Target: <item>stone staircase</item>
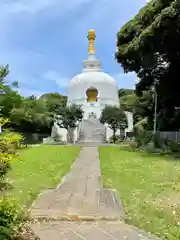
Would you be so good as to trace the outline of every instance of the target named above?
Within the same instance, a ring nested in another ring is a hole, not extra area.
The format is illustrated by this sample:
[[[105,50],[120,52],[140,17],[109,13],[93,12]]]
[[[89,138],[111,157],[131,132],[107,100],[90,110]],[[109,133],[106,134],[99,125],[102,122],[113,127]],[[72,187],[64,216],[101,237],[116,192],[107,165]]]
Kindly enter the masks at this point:
[[[90,118],[86,120],[83,120],[80,126],[79,139],[78,137],[77,143],[83,145],[88,145],[90,146],[102,144],[106,142],[105,135],[105,128],[103,124],[102,125],[98,119],[92,119]]]

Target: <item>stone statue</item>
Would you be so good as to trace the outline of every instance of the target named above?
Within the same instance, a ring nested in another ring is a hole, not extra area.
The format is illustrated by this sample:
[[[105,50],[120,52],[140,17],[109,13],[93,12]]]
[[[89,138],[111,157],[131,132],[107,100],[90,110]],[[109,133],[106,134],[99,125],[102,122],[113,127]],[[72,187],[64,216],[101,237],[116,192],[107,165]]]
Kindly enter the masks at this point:
[[[51,134],[51,138],[56,141],[61,140],[62,136],[61,135],[59,124],[58,126],[57,122],[54,122],[54,124],[52,128]]]

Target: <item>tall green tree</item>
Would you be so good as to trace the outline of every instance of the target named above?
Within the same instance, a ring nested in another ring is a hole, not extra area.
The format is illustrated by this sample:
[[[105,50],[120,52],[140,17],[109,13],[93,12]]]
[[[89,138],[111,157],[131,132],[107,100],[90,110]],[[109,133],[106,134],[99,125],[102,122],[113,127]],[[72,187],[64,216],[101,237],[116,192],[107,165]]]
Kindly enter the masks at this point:
[[[101,114],[100,121],[102,124],[107,123],[110,128],[112,129],[113,133],[113,140],[115,144],[116,138],[116,131],[119,129],[125,129],[127,126],[127,120],[124,113],[118,108],[114,106],[108,105],[103,109],[103,110]]]
[[[136,93],[141,97],[144,91],[151,91],[155,87],[158,97],[158,103],[157,110],[158,114],[157,119],[159,130],[180,130],[180,89],[178,86],[178,77],[180,57],[180,44],[179,46],[180,38],[180,0],[152,0],[143,8],[139,12],[134,18],[124,25],[117,35],[117,46],[116,59],[122,66],[125,72],[129,72],[133,71],[136,72],[140,82],[136,86]]]
[[[8,84],[7,79],[7,77],[9,73],[9,66],[7,65],[5,66],[0,67],[0,106],[1,114],[5,117],[9,117],[11,110],[15,107],[20,107],[22,103],[22,98],[18,92],[12,89],[19,86],[18,85],[17,82],[13,82]]]
[[[124,89],[122,88],[118,90],[119,99],[120,101],[120,105],[122,110],[127,111],[134,112],[135,102],[136,104],[137,97],[134,90],[132,89]]]
[[[32,133],[50,133],[53,121],[53,113],[48,111],[44,102],[40,100],[33,100],[29,98],[24,98],[24,100],[22,106],[18,108],[13,108],[10,115],[11,125],[12,128],[16,130],[21,132]]]
[[[53,119],[53,113],[49,111],[49,107],[42,99],[38,99],[34,96],[27,97],[23,97],[14,89],[18,87],[17,82],[8,81],[9,67],[7,64],[6,66],[0,67],[0,109],[2,117],[6,118],[8,117],[10,121],[6,125],[16,131],[25,132],[36,133],[50,133]]]
[[[128,123],[127,118],[124,112],[125,111],[120,110],[119,121],[119,122],[120,135],[125,135],[125,130],[128,126]]]
[[[62,95],[58,93],[45,93],[47,94],[43,94],[39,99],[40,100],[44,101],[44,102],[46,105],[48,111],[51,112],[55,112],[57,108],[61,107],[65,107],[67,104],[67,96]]]
[[[124,111],[128,111],[133,113],[133,117],[134,123],[135,124],[145,118],[147,118],[148,124],[148,128],[149,130],[152,129],[153,119],[153,115],[154,113],[153,108],[154,110],[153,92],[149,90],[150,91],[143,91],[140,97],[136,95],[134,90],[132,89],[119,89],[119,94],[121,110]]]
[[[76,128],[79,121],[81,121],[83,118],[83,111],[81,107],[75,104],[71,104],[73,105],[63,107],[59,107],[56,111],[56,118],[58,125],[62,128],[64,128],[68,130],[70,128]]]

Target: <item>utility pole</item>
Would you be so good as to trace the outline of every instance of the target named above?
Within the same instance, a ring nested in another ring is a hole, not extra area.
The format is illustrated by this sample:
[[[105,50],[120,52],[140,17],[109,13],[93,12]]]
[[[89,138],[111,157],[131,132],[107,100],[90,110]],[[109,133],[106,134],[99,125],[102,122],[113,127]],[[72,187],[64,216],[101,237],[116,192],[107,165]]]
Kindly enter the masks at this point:
[[[153,134],[156,135],[157,123],[157,97],[156,84],[153,90],[154,94],[154,102],[155,106],[154,111],[154,123]]]

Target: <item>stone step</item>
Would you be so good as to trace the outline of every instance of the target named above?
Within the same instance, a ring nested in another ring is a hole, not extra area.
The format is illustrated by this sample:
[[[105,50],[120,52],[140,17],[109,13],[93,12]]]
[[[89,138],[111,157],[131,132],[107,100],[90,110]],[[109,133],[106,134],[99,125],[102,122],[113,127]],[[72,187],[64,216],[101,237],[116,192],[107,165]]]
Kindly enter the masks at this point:
[[[77,144],[83,147],[97,147],[102,145],[105,143],[99,142],[83,142],[79,141],[81,142],[77,142]]]
[[[125,223],[120,221],[112,222],[104,221],[92,222],[88,221],[76,222],[71,222],[63,221],[65,222],[52,221],[47,222],[37,223],[33,223],[29,226],[32,230],[40,240],[50,240],[48,239],[57,240],[93,240],[91,239],[98,240],[121,240],[125,239],[132,240],[159,240],[158,238],[144,232],[140,230],[135,227],[130,226]]]
[[[95,120],[90,119],[86,120],[83,120],[80,127],[79,135],[77,143],[78,142],[100,142],[104,143],[105,141],[105,130],[104,125],[102,125],[97,119]]]
[[[47,191],[43,194],[42,194],[40,198],[35,201],[29,214],[30,219],[35,219],[40,221],[49,219],[53,220],[70,221],[74,220],[78,221],[79,220],[83,221],[92,220],[90,221],[104,220],[113,221],[123,219],[124,215],[123,207],[119,199],[119,197],[116,191],[103,188],[98,190],[90,189],[90,185],[87,192],[81,191],[82,186],[78,187],[77,183],[77,188],[72,190],[76,191],[72,194],[70,185],[65,182],[60,189],[53,190]],[[90,180],[89,184],[93,185],[92,180]]]

